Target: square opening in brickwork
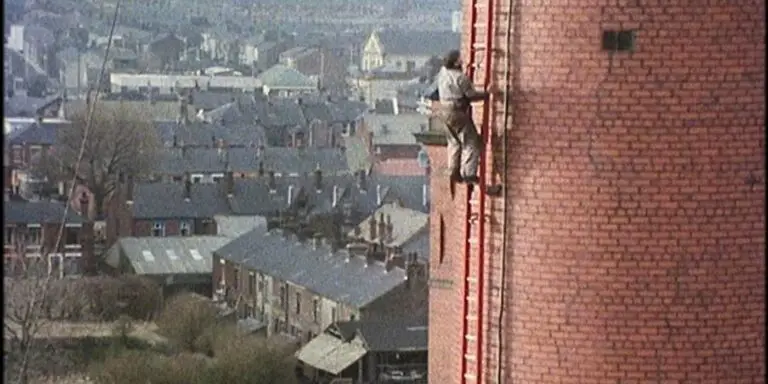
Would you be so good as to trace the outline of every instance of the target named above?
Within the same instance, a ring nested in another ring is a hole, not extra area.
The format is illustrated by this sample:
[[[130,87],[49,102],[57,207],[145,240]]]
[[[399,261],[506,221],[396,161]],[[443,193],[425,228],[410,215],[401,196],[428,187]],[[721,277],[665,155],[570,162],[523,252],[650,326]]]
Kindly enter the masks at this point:
[[[602,48],[604,51],[615,52],[628,52],[634,50],[635,42],[635,30],[624,30],[620,31],[610,30],[604,30],[602,40]]]

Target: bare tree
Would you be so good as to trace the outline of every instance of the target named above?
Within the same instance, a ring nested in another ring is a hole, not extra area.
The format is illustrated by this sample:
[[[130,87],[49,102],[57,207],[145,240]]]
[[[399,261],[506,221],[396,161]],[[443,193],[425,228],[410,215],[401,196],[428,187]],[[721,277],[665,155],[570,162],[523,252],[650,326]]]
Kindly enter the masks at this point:
[[[85,146],[81,163],[76,164],[85,133],[87,118],[87,113],[76,113],[71,119],[71,124],[63,127],[58,131],[55,147],[41,162],[38,171],[50,181],[77,178],[93,193],[97,215],[103,213],[104,203],[118,185],[118,175],[122,174],[140,177],[148,171],[160,145],[158,136],[150,120],[140,117],[144,115],[140,110],[124,105],[113,108],[100,108],[95,111],[93,123]]]

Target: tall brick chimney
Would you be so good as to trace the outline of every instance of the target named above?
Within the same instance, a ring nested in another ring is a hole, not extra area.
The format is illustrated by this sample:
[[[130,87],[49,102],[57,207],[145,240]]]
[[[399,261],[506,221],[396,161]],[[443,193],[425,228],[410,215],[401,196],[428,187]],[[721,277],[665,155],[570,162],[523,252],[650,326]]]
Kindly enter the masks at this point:
[[[765,42],[765,0],[702,2],[691,8],[672,2],[598,2],[583,0],[560,2],[497,0],[491,8],[498,12],[489,24],[487,12],[478,12],[478,22],[490,27],[491,42],[481,32],[476,38],[494,53],[490,60],[479,61],[474,83],[482,85],[484,73],[491,73],[498,92],[486,103],[473,104],[473,118],[487,142],[482,157],[489,182],[504,184],[501,197],[485,196],[484,237],[470,245],[470,254],[465,254],[465,203],[480,200],[460,185],[451,197],[444,134],[416,133],[429,154],[430,166],[431,219],[431,239],[431,252],[448,263],[430,263],[430,278],[453,283],[429,291],[429,328],[441,331],[429,340],[429,384],[462,383],[464,373],[476,383],[524,383],[529,384],[611,382],[726,382],[765,383],[766,282],[765,187]],[[465,298],[463,261],[469,258],[469,277],[485,284],[468,284],[468,297],[484,301],[482,313],[473,301],[463,313]],[[462,372],[462,340],[467,340],[468,353],[479,358]],[[585,31],[577,36],[552,38],[553,31]],[[474,55],[467,42],[461,51],[467,66]],[[463,9],[471,9],[473,2],[487,10],[488,0],[464,1]],[[472,316],[469,341],[462,330],[466,316]],[[464,23],[463,43],[469,41],[470,23]],[[493,120],[482,123],[485,106]],[[477,260],[485,260],[482,275]],[[531,23],[531,15],[545,15]]]

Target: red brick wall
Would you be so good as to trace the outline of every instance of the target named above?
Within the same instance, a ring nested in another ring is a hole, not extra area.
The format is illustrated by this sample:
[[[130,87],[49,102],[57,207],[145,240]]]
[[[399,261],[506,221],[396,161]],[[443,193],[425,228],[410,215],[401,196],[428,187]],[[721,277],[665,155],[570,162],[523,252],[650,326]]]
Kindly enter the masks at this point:
[[[502,383],[716,382],[764,383],[765,314],[764,61],[765,2],[755,0],[738,3],[723,1],[707,6],[654,5],[632,6],[625,4],[601,7],[595,2],[542,3],[524,1],[516,12],[522,20],[510,49],[517,60],[504,64],[506,15],[497,16],[496,84],[505,84],[505,66],[513,68],[514,108],[506,126],[508,159],[502,164],[501,147],[493,148],[498,170],[507,176],[505,197],[490,202],[486,262],[489,281],[486,285],[485,383],[496,382],[502,261],[505,265],[502,360]],[[454,289],[432,289],[430,304],[430,383],[459,384],[460,306],[460,272],[446,266],[445,276],[452,276]],[[637,28],[636,52],[615,54],[612,60],[601,49],[601,29]],[[449,263],[461,261],[461,203],[455,203],[448,220]],[[447,188],[437,188],[433,179],[433,207],[450,206]],[[498,100],[495,133],[504,131],[502,105]],[[442,274],[440,266],[432,265],[432,279]],[[435,167],[445,154],[431,154]],[[506,231],[502,231],[504,206],[508,217]],[[502,0],[496,6],[507,8],[511,0]],[[466,15],[471,1],[464,1]]]

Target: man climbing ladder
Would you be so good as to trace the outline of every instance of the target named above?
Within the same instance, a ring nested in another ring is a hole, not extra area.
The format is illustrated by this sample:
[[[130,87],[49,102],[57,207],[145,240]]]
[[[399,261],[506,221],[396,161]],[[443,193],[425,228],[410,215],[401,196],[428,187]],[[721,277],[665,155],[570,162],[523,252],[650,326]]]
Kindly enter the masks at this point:
[[[477,101],[487,101],[490,95],[490,91],[479,91],[475,89],[470,79],[462,71],[462,61],[458,50],[452,50],[443,58],[443,66],[437,75],[435,92],[430,97],[433,101],[437,101],[435,116],[445,125],[447,132],[448,165],[452,184],[457,182],[471,184],[478,184],[480,180],[477,173],[482,149],[482,140],[472,119],[471,103]],[[487,192],[496,193],[496,188],[492,188]]]

